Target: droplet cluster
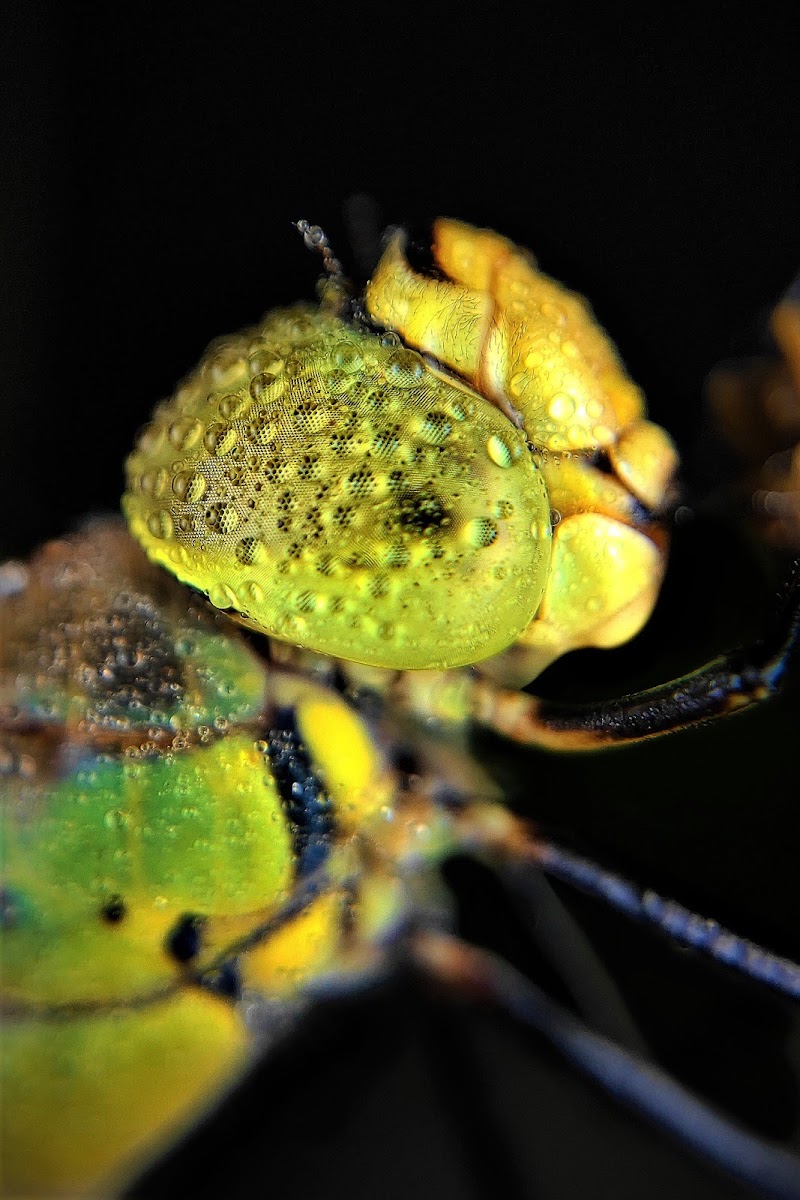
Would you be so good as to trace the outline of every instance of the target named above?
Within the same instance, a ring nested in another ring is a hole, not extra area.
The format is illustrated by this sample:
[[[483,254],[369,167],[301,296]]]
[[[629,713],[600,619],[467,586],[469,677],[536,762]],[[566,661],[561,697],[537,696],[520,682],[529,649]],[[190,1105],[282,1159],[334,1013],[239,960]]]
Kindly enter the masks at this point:
[[[249,717],[260,707],[263,690],[258,663],[239,638],[222,636],[222,618],[215,619],[197,603],[187,603],[186,591],[150,564],[119,521],[99,521],[77,536],[44,546],[27,568],[25,588],[0,599],[0,722],[6,729],[68,725],[85,738],[104,736],[171,737]],[[213,647],[213,656],[204,661],[204,651]]]
[[[549,554],[549,501],[522,434],[492,404],[433,370],[395,337],[362,332],[323,312],[300,306],[271,313],[259,327],[214,344],[198,368],[157,412],[128,462],[124,508],[132,529],[151,557],[206,593],[213,603],[280,639],[342,657],[392,667],[453,666],[487,657],[507,645],[531,618],[542,596]]]

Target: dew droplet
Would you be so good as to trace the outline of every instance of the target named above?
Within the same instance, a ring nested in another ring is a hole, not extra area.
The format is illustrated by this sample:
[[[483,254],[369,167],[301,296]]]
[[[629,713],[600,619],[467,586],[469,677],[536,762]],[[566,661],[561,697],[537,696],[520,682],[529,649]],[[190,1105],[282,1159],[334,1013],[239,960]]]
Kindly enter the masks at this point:
[[[104,824],[106,828],[112,831],[125,829],[128,824],[128,816],[123,810],[117,809],[108,809],[104,816]]]
[[[422,436],[427,440],[436,445],[444,443],[450,436],[452,432],[452,424],[445,413],[440,411],[435,411],[427,414],[422,427]]]
[[[219,402],[219,411],[221,416],[227,420],[232,420],[239,416],[245,403],[244,399],[239,393],[230,393],[223,396]]]
[[[495,523],[487,518],[475,518],[467,524],[467,534],[472,545],[479,549],[488,547],[497,539],[498,529]]]
[[[420,355],[413,350],[402,348],[397,350],[388,357],[384,368],[387,377],[391,383],[401,387],[413,387],[421,381],[424,375],[424,366]]]
[[[157,470],[147,471],[143,472],[140,477],[139,484],[142,494],[155,499],[161,498],[167,489],[169,476],[166,468],[162,467]]]
[[[208,591],[208,597],[211,603],[216,607],[220,609],[238,608],[238,600],[235,592],[227,584],[220,582],[215,582]]]
[[[192,503],[198,502],[206,490],[206,481],[203,475],[194,471],[187,470],[178,472],[173,478],[172,485],[172,490],[177,499]]]
[[[204,515],[205,526],[209,531],[225,535],[230,533],[239,525],[239,516],[235,508],[231,505],[223,503],[218,503],[209,506]]]
[[[238,435],[235,428],[223,422],[214,422],[207,427],[203,440],[206,450],[217,456],[225,455],[234,447],[238,439]]]
[[[148,517],[147,524],[148,531],[155,538],[166,540],[170,538],[173,534],[174,529],[171,515],[165,510],[160,510],[153,513]]]
[[[245,537],[238,542],[235,548],[235,555],[238,561],[244,565],[250,565],[262,561],[265,556],[265,548],[263,544],[259,539],[252,537]]]
[[[243,599],[247,601],[252,605],[259,606],[263,603],[265,593],[262,587],[254,580],[246,580],[240,586],[239,590]]]
[[[341,342],[334,348],[333,355],[333,359],[337,367],[345,373],[350,374],[361,370],[363,366],[363,358],[356,348],[351,344],[347,342]]]
[[[281,355],[272,350],[265,348],[259,348],[248,358],[248,366],[253,375],[264,373],[269,373],[273,379],[283,370],[284,361]]]
[[[195,418],[187,418],[176,419],[169,427],[168,434],[169,441],[177,450],[182,451],[190,449],[198,442],[203,430],[201,422]]]
[[[263,399],[271,385],[273,385],[278,377],[277,374],[270,371],[262,371],[253,377],[249,386],[249,391],[250,395],[254,401],[259,401]]]
[[[246,364],[241,354],[229,353],[221,353],[211,358],[206,365],[208,375],[214,384],[222,386],[233,383],[237,375],[243,373]]]
[[[512,456],[511,451],[505,441],[497,435],[492,435],[488,440],[486,444],[487,452],[490,458],[498,467],[507,468],[512,465]]]
[[[554,421],[566,421],[574,416],[576,406],[573,398],[566,393],[560,392],[554,395],[551,400],[548,408],[549,414]]]

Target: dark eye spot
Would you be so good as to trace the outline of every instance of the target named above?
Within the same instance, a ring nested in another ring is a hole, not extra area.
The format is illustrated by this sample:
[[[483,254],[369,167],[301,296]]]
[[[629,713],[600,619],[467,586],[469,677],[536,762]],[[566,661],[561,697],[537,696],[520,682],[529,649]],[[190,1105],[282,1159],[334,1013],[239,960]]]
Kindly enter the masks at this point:
[[[165,939],[165,949],[170,956],[180,963],[186,963],[197,957],[201,949],[204,918],[193,914],[184,914],[177,922]]]
[[[392,762],[399,776],[399,786],[401,790],[406,791],[413,789],[416,780],[423,772],[423,765],[417,753],[410,746],[399,745],[392,755]]]
[[[416,274],[429,278],[441,280],[448,278],[436,262],[433,246],[434,242],[434,229],[432,221],[418,223],[408,228],[405,244],[405,254],[409,265]]]
[[[10,930],[16,927],[19,923],[21,907],[20,898],[16,892],[9,888],[1,888],[0,893],[0,930]]]
[[[204,974],[200,982],[204,989],[226,999],[237,1001],[242,997],[242,983],[240,970],[236,961],[231,961],[225,963],[219,968]]]
[[[594,452],[590,460],[590,465],[602,474],[614,477],[616,473],[606,450],[601,449]]]
[[[108,900],[100,910],[100,915],[103,920],[112,925],[120,923],[126,915],[127,909],[122,897],[115,895]]]

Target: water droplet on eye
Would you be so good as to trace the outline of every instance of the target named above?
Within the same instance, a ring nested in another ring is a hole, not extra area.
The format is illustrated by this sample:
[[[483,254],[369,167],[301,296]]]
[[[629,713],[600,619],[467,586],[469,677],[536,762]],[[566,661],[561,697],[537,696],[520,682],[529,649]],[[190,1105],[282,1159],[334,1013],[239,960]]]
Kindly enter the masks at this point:
[[[157,470],[143,472],[140,477],[139,482],[139,486],[142,494],[155,499],[161,498],[167,489],[168,483],[168,475],[166,468],[162,467]]]
[[[239,590],[243,599],[252,605],[257,606],[261,605],[264,599],[264,592],[262,587],[254,580],[247,580],[242,583]]]
[[[598,443],[605,445],[613,442],[613,432],[607,425],[599,424],[592,429],[592,434]]]
[[[147,456],[151,456],[160,451],[164,432],[163,426],[159,423],[154,423],[146,428],[139,437],[138,442],[138,449]]]
[[[170,426],[168,432],[169,441],[176,449],[182,451],[190,449],[198,442],[203,430],[200,420],[189,418],[184,418],[175,421]]]
[[[121,830],[126,828],[129,822],[128,814],[122,810],[118,809],[110,809],[105,813],[104,820],[105,827],[110,830]]]
[[[505,441],[497,435],[492,435],[488,440],[486,444],[487,452],[490,458],[498,467],[507,468],[512,465],[512,456],[511,451]]]
[[[238,606],[238,599],[235,592],[226,584],[217,581],[209,590],[208,597],[211,603],[216,607],[220,609],[227,609],[231,608],[236,609]]]
[[[498,535],[498,530],[496,524],[488,518],[475,518],[467,524],[467,532],[469,539],[473,546],[479,549],[488,547],[495,541]]]
[[[291,379],[297,378],[304,374],[306,370],[306,363],[301,355],[290,355],[286,360],[284,366],[284,370],[287,377]]]
[[[269,373],[273,379],[283,370],[284,361],[281,355],[272,350],[264,348],[258,348],[250,356],[248,360],[248,366],[253,375],[257,375],[261,373]]]
[[[263,417],[258,419],[251,421],[247,428],[247,435],[250,440],[258,445],[266,445],[275,439],[277,428],[275,422],[267,418]]]
[[[235,555],[238,561],[244,565],[251,565],[263,561],[266,555],[266,548],[259,539],[251,537],[245,537],[238,542],[235,548]]]
[[[229,350],[217,354],[207,361],[206,368],[209,377],[214,384],[225,386],[233,383],[236,376],[242,373],[246,366],[244,357]]]
[[[362,357],[356,348],[348,342],[343,342],[335,347],[333,354],[333,359],[337,367],[342,371],[348,374],[361,370],[363,366],[363,361]]]
[[[568,420],[574,416],[576,406],[573,398],[566,393],[556,393],[551,399],[548,410],[551,418],[556,421],[564,421]]]
[[[203,475],[193,471],[180,471],[174,477],[172,483],[172,490],[177,499],[192,503],[198,502],[206,490],[206,481]]]
[[[234,507],[224,503],[220,503],[209,506],[204,515],[204,521],[207,529],[211,532],[225,535],[233,531],[239,525],[239,516]]]
[[[258,401],[262,399],[271,385],[277,380],[278,374],[271,371],[263,371],[254,376],[250,383],[249,388],[250,395],[254,401]]]
[[[306,613],[315,611],[317,606],[318,598],[315,594],[309,591],[300,592],[295,598],[294,603],[295,608],[300,612]]]
[[[594,399],[590,399],[586,405],[586,411],[589,418],[596,421],[602,418],[604,411],[604,407],[601,401]]]
[[[424,375],[424,366],[420,355],[411,349],[401,348],[390,355],[385,364],[385,373],[390,382],[400,387],[412,387],[418,384]]]
[[[234,427],[221,422],[215,422],[207,427],[203,440],[204,446],[210,453],[221,456],[232,450],[238,440],[238,435]]]
[[[581,353],[578,346],[574,341],[567,339],[562,342],[561,349],[562,354],[569,359],[577,359]]]
[[[428,414],[425,418],[421,431],[424,438],[434,444],[441,444],[447,440],[452,432],[452,424],[445,413],[437,411]]]
[[[242,396],[237,393],[232,393],[223,396],[219,403],[219,411],[221,416],[225,419],[232,420],[239,416],[241,412],[245,402]]]
[[[174,527],[171,516],[166,510],[160,510],[149,516],[147,523],[148,530],[153,537],[160,539],[168,539],[172,536]]]

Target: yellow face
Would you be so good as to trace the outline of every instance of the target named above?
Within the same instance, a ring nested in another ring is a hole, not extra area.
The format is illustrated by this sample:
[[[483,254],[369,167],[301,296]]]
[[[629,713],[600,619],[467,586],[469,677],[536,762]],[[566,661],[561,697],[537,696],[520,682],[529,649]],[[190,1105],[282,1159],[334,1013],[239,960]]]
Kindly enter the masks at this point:
[[[665,537],[654,516],[664,505],[676,457],[666,433],[643,419],[643,399],[581,300],[538,272],[530,258],[497,235],[442,219],[434,227],[435,275],[416,273],[408,262],[401,233],[394,236],[365,292],[366,313],[389,333],[356,327],[327,307],[278,310],[253,329],[216,344],[170,400],[160,407],[128,462],[128,486],[123,505],[132,530],[152,558],[207,594],[214,604],[278,640],[333,656],[397,671],[482,664],[508,678],[530,679],[561,653],[580,645],[614,645],[634,635],[651,611],[662,578]]]

